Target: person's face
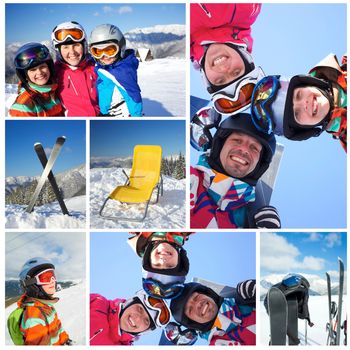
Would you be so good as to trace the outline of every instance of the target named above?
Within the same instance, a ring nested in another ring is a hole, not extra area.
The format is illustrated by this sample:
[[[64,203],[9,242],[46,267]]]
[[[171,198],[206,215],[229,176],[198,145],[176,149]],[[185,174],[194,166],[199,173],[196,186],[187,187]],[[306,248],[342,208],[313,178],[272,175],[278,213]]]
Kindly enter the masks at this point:
[[[28,69],[27,72],[28,79],[33,83],[40,86],[44,85],[49,81],[50,77],[50,71],[48,66],[47,63],[43,63],[33,68]]]
[[[148,329],[151,325],[149,317],[143,306],[138,303],[130,306],[126,308],[120,319],[120,327],[123,331],[137,333],[142,332]]]
[[[51,280],[50,284],[41,285],[41,286],[45,293],[51,296],[55,294],[56,290],[56,281],[52,279],[52,282]]]
[[[177,266],[178,262],[178,253],[176,249],[174,247],[167,243],[159,243],[152,251],[150,257],[151,266],[154,268],[159,269],[165,269],[174,268]]]
[[[114,61],[115,63],[116,57],[109,57],[105,55],[103,55],[99,60],[100,63],[104,65],[108,65],[113,63]]]
[[[226,140],[222,149],[220,153],[220,160],[223,167],[227,174],[233,177],[238,178],[242,178],[251,173],[255,168],[260,158],[260,155],[262,150],[262,146],[257,139],[248,135],[241,133],[237,132],[233,132]]]
[[[229,83],[243,75],[245,71],[245,67],[244,62],[240,55],[232,48],[224,44],[214,43],[209,46],[206,52],[204,68],[205,68],[205,73],[208,80],[211,84],[218,85],[223,85]]]
[[[65,62],[72,66],[78,66],[80,62],[83,55],[84,51],[82,43],[76,43],[72,44],[66,45],[61,45],[60,50],[61,55]]]
[[[293,105],[294,117],[297,123],[301,125],[315,125],[322,121],[328,113],[330,109],[330,105],[328,100],[321,92],[318,88],[310,86],[304,87],[295,88],[293,94]]]
[[[217,315],[218,311],[218,307],[212,298],[202,293],[194,292],[190,297],[187,302],[185,306],[185,315],[190,319],[196,322],[201,323],[206,323],[214,319]]]

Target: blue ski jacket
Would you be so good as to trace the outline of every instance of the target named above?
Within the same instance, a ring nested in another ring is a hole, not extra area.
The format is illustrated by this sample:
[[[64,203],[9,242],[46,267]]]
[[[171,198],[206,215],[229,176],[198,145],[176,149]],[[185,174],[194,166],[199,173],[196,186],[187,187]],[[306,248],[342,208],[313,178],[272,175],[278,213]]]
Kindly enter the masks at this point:
[[[103,65],[98,62],[97,61],[95,69],[98,75],[97,83],[97,87],[100,111],[104,115],[108,115],[115,95],[118,91],[125,103],[126,102],[130,116],[142,116],[142,103],[141,90],[137,81],[137,71],[139,64],[139,62],[135,55],[134,50],[129,49],[125,51],[126,57],[109,65]]]

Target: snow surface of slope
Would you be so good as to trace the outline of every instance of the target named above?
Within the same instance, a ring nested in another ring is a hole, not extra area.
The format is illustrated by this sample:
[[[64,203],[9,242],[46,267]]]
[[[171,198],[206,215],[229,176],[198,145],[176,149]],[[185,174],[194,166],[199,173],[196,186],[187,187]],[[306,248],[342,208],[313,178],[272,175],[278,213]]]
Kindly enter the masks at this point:
[[[111,192],[119,185],[124,185],[125,179],[121,168],[97,168],[91,169],[90,176],[90,208],[91,228],[99,228],[103,229],[112,228],[163,228],[172,229],[185,227],[185,192],[186,184],[185,180],[177,180],[167,176],[163,176],[164,185],[164,192],[158,203],[149,205],[147,216],[143,222],[117,221],[101,218],[99,215],[99,211],[104,201]],[[145,208],[144,204],[121,204],[117,201],[109,200],[103,214],[112,216],[121,215],[131,217],[142,217]],[[131,169],[125,169],[128,175]],[[152,198],[155,198],[155,190]]]
[[[21,228],[25,229],[40,228],[40,229],[47,228],[53,229],[60,228],[70,229],[85,228],[86,215],[85,214],[86,210],[85,206],[86,196],[77,196],[64,201],[71,216],[63,215],[58,203],[59,202],[55,202],[38,207],[34,207],[34,211],[31,213],[26,213],[25,210],[26,206],[20,205],[5,205],[5,211],[6,220],[5,227],[8,228]]]
[[[86,322],[86,307],[85,309],[86,300],[85,296],[86,290],[85,282],[80,282],[70,287],[59,291],[54,295],[61,299],[55,304],[55,308],[62,323],[62,325],[70,337],[75,343],[74,345],[86,345],[86,332],[85,328]],[[5,345],[13,345],[12,341],[8,332],[5,321]],[[18,306],[15,303],[5,309],[5,316],[6,320],[11,312]]]

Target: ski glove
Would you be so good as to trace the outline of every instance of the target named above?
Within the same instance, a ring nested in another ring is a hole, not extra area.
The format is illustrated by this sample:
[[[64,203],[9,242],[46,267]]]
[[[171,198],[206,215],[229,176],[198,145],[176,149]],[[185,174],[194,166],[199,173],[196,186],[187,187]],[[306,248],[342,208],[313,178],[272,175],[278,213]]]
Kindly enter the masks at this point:
[[[260,208],[256,214],[254,215],[254,219],[256,227],[261,229],[265,228],[270,229],[274,229],[281,228],[281,223],[280,218],[278,212],[276,208],[272,206],[265,206],[261,208]]]
[[[238,304],[255,304],[256,302],[256,280],[254,279],[250,279],[245,281],[244,281],[237,284],[236,290],[236,294],[235,299]]]

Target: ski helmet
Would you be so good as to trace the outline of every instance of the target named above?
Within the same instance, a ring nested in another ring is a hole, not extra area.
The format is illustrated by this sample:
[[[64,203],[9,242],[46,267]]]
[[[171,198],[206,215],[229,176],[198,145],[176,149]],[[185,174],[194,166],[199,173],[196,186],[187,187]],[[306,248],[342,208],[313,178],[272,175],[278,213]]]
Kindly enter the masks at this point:
[[[119,57],[124,58],[126,47],[126,42],[125,38],[123,34],[117,26],[110,24],[103,24],[94,28],[90,35],[89,42],[89,46],[90,48],[94,45],[106,44],[112,42],[117,44],[119,48],[119,52],[118,53]]]
[[[60,47],[64,44],[64,45],[68,45],[76,43],[81,43],[83,46],[83,55],[81,61],[83,61],[88,52],[88,47],[86,38],[87,38],[84,28],[78,23],[74,21],[66,22],[57,25],[52,31],[51,38],[53,46],[56,51],[57,59],[63,62],[65,62],[61,55],[60,51]]]
[[[176,297],[180,295],[183,289],[185,280],[185,276],[166,275],[166,274],[151,272],[142,269],[142,277],[143,289],[147,294],[156,298],[167,299],[171,299]]]
[[[313,77],[310,75],[297,75],[290,78],[285,78],[277,76],[279,83],[279,88],[274,91],[266,98],[267,102],[264,108],[264,113],[272,120],[273,128],[273,132],[279,136],[283,136],[291,140],[300,141],[319,136],[323,131],[330,118],[331,111],[333,107],[333,101],[331,85],[324,80]],[[294,117],[293,104],[293,97],[294,89],[298,87],[305,87],[308,86],[312,86],[318,88],[322,94],[326,97],[330,105],[330,111],[320,122],[314,125],[302,125],[297,122]],[[253,107],[257,103],[255,99],[252,103],[252,114],[253,118],[259,117],[257,109]],[[274,76],[268,76],[267,80]]]
[[[200,323],[192,320],[185,315],[185,307],[189,299],[194,292],[200,293],[205,295],[211,298],[215,303],[219,309],[224,299],[221,297],[210,288],[196,282],[192,282],[185,284],[183,291],[180,296],[176,298],[171,300],[170,308],[173,316],[176,321],[182,325],[190,329],[194,329],[203,332],[210,330],[215,321],[215,318],[205,323]]]
[[[208,160],[209,165],[215,170],[230,176],[230,175],[225,172],[220,160],[220,154],[226,140],[234,131],[242,132],[258,140],[262,146],[262,150],[259,161],[255,168],[251,173],[239,179],[249,184],[254,186],[259,179],[265,172],[268,168],[270,164],[276,148],[276,140],[274,135],[261,132],[257,130],[252,121],[250,114],[244,113],[240,113],[238,114],[227,118],[221,123],[214,136],[212,145]]]
[[[142,260],[142,266],[146,271],[158,273],[166,275],[180,276],[184,276],[188,274],[189,268],[189,262],[186,250],[181,246],[173,242],[170,242],[166,240],[153,240],[148,243],[145,250]],[[161,269],[157,268],[153,268],[151,264],[151,255],[152,251],[158,247],[161,243],[165,243],[171,246],[177,251],[178,255],[178,264],[173,268]]]
[[[162,327],[166,326],[169,322],[171,317],[171,312],[167,304],[164,300],[154,298],[150,296],[142,290],[139,290],[134,297],[130,299],[123,303],[122,308],[121,316],[129,306],[137,303],[142,305],[147,313],[149,317],[150,321],[150,326],[147,330],[137,333],[128,332],[131,334],[142,334],[158,327]]]
[[[54,64],[48,48],[44,44],[33,42],[31,42],[24,45],[18,49],[15,55],[14,60],[14,64],[16,69],[16,73],[18,77],[22,83],[25,87],[28,85],[28,77],[26,73],[29,69],[33,68],[41,64],[46,63],[49,69],[50,73],[50,77],[49,81],[52,81],[54,74]]]
[[[39,273],[47,269],[55,269],[55,267],[50,260],[40,257],[34,257],[25,262],[25,263],[22,267],[20,274],[19,273],[20,284],[22,288],[27,295],[31,297],[45,299],[52,299],[52,297],[47,294],[43,289],[42,286],[37,284],[34,277]]]

